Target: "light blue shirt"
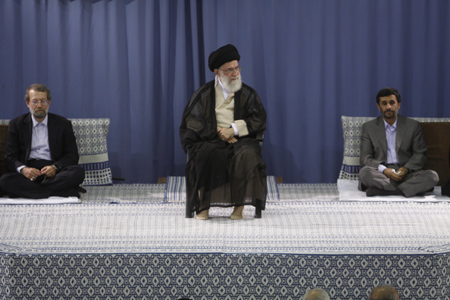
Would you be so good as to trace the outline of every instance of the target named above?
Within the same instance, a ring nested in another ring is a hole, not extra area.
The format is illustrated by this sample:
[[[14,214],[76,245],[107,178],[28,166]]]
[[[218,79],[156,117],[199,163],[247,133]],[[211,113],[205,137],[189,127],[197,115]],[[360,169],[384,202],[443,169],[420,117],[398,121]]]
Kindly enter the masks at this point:
[[[396,150],[396,131],[397,119],[392,126],[388,124],[385,120],[383,120],[385,124],[385,129],[387,144],[387,157],[386,164],[397,164],[398,160]],[[386,168],[387,167],[381,164],[378,166],[378,170],[382,173]]]
[[[47,160],[51,161],[51,154],[49,146],[48,135],[48,116],[46,116],[42,122],[37,122],[33,116],[32,117],[33,126],[32,131],[32,141],[30,154],[28,159],[38,159]],[[17,171],[20,173],[25,166],[24,165],[17,168]]]

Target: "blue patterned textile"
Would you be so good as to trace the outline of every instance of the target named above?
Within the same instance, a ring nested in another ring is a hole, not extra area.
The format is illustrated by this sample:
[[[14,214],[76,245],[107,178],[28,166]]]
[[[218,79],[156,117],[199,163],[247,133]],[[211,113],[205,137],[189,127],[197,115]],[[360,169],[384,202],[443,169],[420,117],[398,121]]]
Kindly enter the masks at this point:
[[[84,254],[25,255],[0,254],[0,299],[156,299],[171,300],[187,297],[191,299],[217,300],[234,299],[298,300],[309,288],[320,287],[326,289],[333,300],[367,300],[372,287],[382,284],[394,284],[399,291],[401,299],[418,300],[449,300],[450,278],[450,254],[434,255],[295,255],[261,254]]]
[[[341,117],[344,142],[344,149],[343,160],[338,179],[342,179],[359,180],[358,176],[360,168],[360,151],[362,128],[363,124],[375,118],[373,117],[355,117],[343,116]],[[419,122],[450,122],[450,118],[428,118],[412,117],[411,119],[417,120]]]
[[[97,118],[95,119],[70,119],[72,123],[78,149],[79,157],[79,164],[85,169],[85,179],[82,186],[111,185],[112,183],[112,176],[109,162],[107,146],[107,137],[110,121],[108,118]],[[0,119],[0,124],[9,124],[9,120],[5,119]]]
[[[104,119],[71,119],[75,135],[77,141],[78,151],[80,156],[79,163],[85,170],[85,179],[82,186],[112,185],[112,176],[109,161],[107,146],[107,137],[110,121],[110,120],[106,118]]]

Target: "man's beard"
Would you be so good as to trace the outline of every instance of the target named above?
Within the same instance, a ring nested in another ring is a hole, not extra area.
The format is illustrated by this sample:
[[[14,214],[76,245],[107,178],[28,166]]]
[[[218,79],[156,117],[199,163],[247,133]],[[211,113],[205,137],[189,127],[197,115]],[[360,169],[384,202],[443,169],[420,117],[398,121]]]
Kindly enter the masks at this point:
[[[219,70],[220,74],[220,78],[223,84],[229,91],[234,93],[240,90],[242,86],[242,82],[241,75],[240,73],[237,77],[226,77],[221,70]]]
[[[395,111],[389,110],[388,110],[383,113],[383,117],[386,119],[392,119],[396,117],[396,115]],[[391,112],[393,114],[387,114]]]
[[[46,116],[48,112],[47,108],[39,111],[35,110],[32,112],[33,116],[37,119],[44,119]]]

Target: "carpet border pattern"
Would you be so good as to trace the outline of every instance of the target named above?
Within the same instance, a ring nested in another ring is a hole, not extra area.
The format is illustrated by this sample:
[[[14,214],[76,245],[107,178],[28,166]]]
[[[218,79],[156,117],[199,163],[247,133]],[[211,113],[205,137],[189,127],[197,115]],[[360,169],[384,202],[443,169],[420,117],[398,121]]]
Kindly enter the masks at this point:
[[[370,291],[373,287],[382,284],[393,284],[399,289],[401,299],[442,300],[448,299],[447,292],[450,287],[450,258],[449,254],[435,255],[287,255],[265,254],[136,254],[60,255],[18,255],[0,254],[0,299],[165,299],[170,300],[186,297],[209,300],[214,299],[298,299],[311,287],[322,287],[328,291],[332,299],[341,300],[367,299]]]

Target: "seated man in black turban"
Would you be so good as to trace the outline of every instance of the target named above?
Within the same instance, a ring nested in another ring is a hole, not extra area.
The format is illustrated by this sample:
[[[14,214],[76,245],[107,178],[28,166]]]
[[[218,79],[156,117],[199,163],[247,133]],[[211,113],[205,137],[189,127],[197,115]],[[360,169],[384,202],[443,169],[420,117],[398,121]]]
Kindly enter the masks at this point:
[[[191,210],[196,212],[196,219],[207,220],[209,216],[210,206],[235,207],[230,219],[242,219],[244,205],[252,205],[265,209],[267,183],[266,166],[262,158],[262,149],[256,138],[257,133],[265,130],[266,112],[256,91],[247,85],[242,83],[239,64],[240,56],[236,48],[232,45],[226,45],[211,53],[208,62],[210,70],[216,74],[215,79],[200,87],[193,95],[184,111],[180,131],[180,135],[182,146],[189,158],[186,167],[186,177],[187,203]]]

